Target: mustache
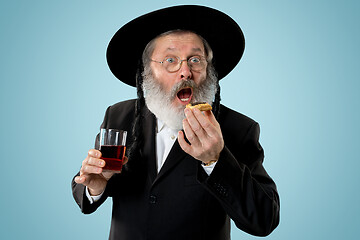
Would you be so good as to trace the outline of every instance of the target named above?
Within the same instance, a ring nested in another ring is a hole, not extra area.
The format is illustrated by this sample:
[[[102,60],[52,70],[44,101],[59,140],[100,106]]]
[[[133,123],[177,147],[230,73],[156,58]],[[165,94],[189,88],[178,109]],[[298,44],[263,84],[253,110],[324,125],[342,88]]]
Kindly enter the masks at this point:
[[[194,92],[196,90],[198,86],[197,85],[193,80],[189,79],[188,80],[182,81],[174,85],[171,90],[169,95],[172,99],[176,97],[178,92],[182,89],[185,88],[189,87],[193,89]]]

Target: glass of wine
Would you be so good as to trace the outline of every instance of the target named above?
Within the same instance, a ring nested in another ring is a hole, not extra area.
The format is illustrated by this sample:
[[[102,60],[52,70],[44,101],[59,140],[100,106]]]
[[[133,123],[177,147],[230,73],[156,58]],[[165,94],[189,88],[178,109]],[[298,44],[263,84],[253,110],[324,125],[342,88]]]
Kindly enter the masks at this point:
[[[126,148],[126,141],[127,131],[120,130],[114,129],[106,129],[102,128],[100,131],[100,149],[102,155],[101,159],[105,160],[106,163],[104,167],[105,170],[117,171],[121,171]]]

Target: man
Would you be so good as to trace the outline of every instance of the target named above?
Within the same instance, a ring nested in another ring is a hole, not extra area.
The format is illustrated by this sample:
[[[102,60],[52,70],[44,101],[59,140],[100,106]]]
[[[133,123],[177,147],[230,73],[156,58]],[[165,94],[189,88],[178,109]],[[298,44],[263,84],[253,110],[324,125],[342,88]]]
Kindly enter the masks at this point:
[[[102,127],[126,130],[132,133],[128,142],[127,162],[121,173],[102,171],[105,163],[101,158],[101,152],[94,149],[90,150],[72,184],[74,198],[84,213],[94,212],[110,196],[113,200],[113,208],[110,239],[152,239],[157,240],[190,239],[230,239],[230,217],[239,229],[254,235],[263,236],[270,234],[279,223],[279,199],[275,184],[266,172],[262,165],[264,154],[259,142],[259,126],[255,121],[220,104],[220,88],[218,82],[233,69],[241,58],[244,48],[244,39],[240,28],[230,17],[216,10],[200,6],[177,6],[159,10],[139,17],[122,27],[115,35],[109,44],[107,55],[108,64],[114,75],[122,81],[137,88],[138,99],[117,103],[107,109]],[[185,109],[186,104],[205,101],[213,104],[213,112]],[[97,149],[99,142],[98,137],[95,143]]]

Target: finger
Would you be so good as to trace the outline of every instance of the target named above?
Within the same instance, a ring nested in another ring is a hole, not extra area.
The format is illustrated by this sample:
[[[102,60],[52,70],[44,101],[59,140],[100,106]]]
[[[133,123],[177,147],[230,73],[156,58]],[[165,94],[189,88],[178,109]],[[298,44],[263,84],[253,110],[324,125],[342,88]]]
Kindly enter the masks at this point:
[[[208,110],[210,111],[205,111],[204,113],[205,115],[214,126],[220,128],[220,124],[219,124],[212,111]]]
[[[75,177],[74,181],[79,184],[81,184],[87,186],[89,183],[89,175],[81,175],[83,176],[79,176]]]
[[[124,155],[123,161],[123,165],[124,165],[128,162],[128,158],[125,156]]]
[[[214,126],[207,116],[203,115],[206,114],[211,114],[211,111],[205,111],[209,113],[204,113],[202,112],[198,109],[194,109],[193,113],[199,123],[204,130],[205,128],[205,130],[213,128]]]
[[[85,186],[87,186],[89,184],[90,180],[90,176],[88,175],[81,175],[83,176],[79,176],[75,178],[75,182],[79,184],[81,184]]]
[[[101,152],[98,150],[94,149],[90,149],[88,152],[88,156],[96,158],[100,158],[101,156]]]
[[[102,167],[98,167],[90,165],[86,165],[82,167],[80,171],[80,176],[91,174],[98,174],[102,173],[103,170]]]
[[[98,174],[102,172],[102,170],[101,170],[105,165],[105,161],[101,159],[94,158],[87,156],[87,158],[82,162],[82,166],[80,170],[80,176],[91,173]]]
[[[89,157],[87,161],[87,164],[93,166],[100,167],[104,167],[105,165],[105,161],[102,159],[91,157]]]
[[[183,150],[185,152],[189,154],[190,156],[192,151],[191,145],[188,144],[185,139],[184,134],[182,131],[179,131],[178,134],[178,141],[180,146]]]
[[[204,139],[206,136],[204,130],[199,121],[198,117],[204,121],[206,121],[205,117],[202,115],[199,109],[195,109],[193,110],[189,109],[185,109],[185,114],[190,127],[196,135],[197,136],[201,139]]]
[[[199,144],[200,143],[198,138],[190,126],[188,121],[189,120],[185,119],[183,121],[183,129],[185,133],[187,139],[192,146],[198,146]]]
[[[211,111],[207,111],[204,113],[205,115],[199,110],[198,109],[194,109],[194,115],[197,119],[200,125],[203,130],[204,134],[204,136],[202,136],[202,139],[204,139],[208,137],[211,138],[219,136],[219,132],[221,132],[220,127],[220,126],[214,116]],[[213,120],[214,122],[214,123],[212,122]],[[213,119],[211,118],[214,117]]]
[[[85,179],[85,177],[81,176],[76,176],[74,180],[76,183],[80,184],[84,183]]]

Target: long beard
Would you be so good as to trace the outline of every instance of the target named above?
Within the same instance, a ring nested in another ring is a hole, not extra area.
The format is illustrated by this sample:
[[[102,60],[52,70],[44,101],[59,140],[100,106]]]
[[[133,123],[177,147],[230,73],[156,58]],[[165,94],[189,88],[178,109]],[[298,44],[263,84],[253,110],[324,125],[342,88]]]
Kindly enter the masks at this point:
[[[179,90],[185,87],[191,87],[193,90],[193,96],[190,103],[197,102],[205,102],[212,103],[217,90],[217,78],[215,72],[211,69],[208,71],[207,78],[198,85],[192,80],[185,80],[178,83],[173,86],[170,92],[166,92],[163,87],[153,76],[150,68],[145,68],[143,75],[143,83],[142,87],[145,94],[145,102],[148,108],[155,116],[166,124],[171,129],[179,130],[183,129],[182,122],[185,117],[184,110],[185,106],[181,105],[175,106],[172,104],[177,96]]]

